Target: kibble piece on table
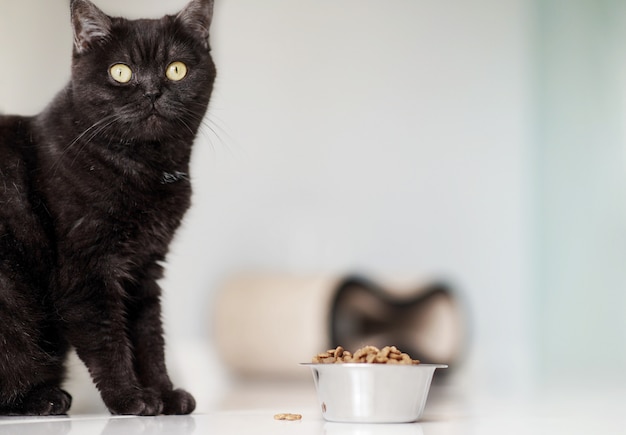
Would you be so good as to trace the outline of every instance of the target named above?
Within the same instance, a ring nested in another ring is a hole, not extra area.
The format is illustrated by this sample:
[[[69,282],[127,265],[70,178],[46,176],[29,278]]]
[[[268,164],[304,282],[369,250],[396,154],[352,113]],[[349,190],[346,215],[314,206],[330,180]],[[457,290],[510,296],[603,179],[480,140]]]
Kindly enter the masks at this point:
[[[284,414],[276,414],[274,417],[275,420],[288,421],[298,421],[302,419],[302,415],[298,414],[282,413]]]

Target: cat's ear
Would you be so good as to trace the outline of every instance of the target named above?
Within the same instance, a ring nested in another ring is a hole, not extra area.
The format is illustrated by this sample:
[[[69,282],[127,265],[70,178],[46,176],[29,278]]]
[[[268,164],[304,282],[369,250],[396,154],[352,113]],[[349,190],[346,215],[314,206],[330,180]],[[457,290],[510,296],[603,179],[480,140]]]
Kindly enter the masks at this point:
[[[213,15],[213,10],[214,0],[191,0],[191,2],[178,14],[176,18],[183,26],[191,30],[199,39],[207,49],[209,46],[209,31]]]
[[[110,18],[88,0],[71,0],[70,5],[72,22],[74,33],[74,49],[77,54],[81,54],[89,50],[100,42],[107,40],[110,34],[112,22]]]

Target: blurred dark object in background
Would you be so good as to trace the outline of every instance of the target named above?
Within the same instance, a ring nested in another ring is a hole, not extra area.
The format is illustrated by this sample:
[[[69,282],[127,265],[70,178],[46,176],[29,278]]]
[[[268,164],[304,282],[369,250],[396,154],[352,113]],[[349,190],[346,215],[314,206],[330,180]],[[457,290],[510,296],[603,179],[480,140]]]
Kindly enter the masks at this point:
[[[355,350],[365,345],[371,345],[381,348],[388,345],[394,345],[414,358],[426,363],[441,363],[453,366],[459,359],[463,348],[466,334],[463,314],[457,297],[445,284],[435,283],[401,294],[392,290],[383,288],[369,279],[359,276],[350,276],[338,284],[332,305],[332,313],[330,319],[330,334],[331,348],[340,345],[349,350]]]

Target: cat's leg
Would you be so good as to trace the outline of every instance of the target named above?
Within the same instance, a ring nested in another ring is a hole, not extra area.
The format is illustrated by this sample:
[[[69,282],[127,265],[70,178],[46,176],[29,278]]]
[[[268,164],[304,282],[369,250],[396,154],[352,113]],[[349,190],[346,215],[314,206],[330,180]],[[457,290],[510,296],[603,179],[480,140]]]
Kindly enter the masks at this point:
[[[28,298],[29,289],[25,284],[17,285],[0,272],[0,414],[9,415],[60,415],[68,413],[71,403],[71,396],[60,388],[64,375],[63,365],[67,348],[45,319],[36,303]]]
[[[84,274],[83,279],[74,281],[74,284],[61,300],[56,306],[64,322],[66,335],[70,343],[74,346],[79,357],[86,365],[98,389],[105,404],[111,413],[121,415],[159,415],[164,407],[160,394],[152,389],[143,387],[136,375],[133,357],[132,344],[127,333],[127,315],[124,300],[125,296],[122,288],[115,281],[91,274]]]
[[[180,415],[192,413],[197,405],[192,395],[181,389],[174,389],[171,381],[167,372],[164,353],[164,341],[161,314],[160,294],[161,290],[156,281],[160,275],[158,266],[154,266],[156,278],[145,278],[139,287],[135,289],[135,300],[128,308],[130,315],[130,333],[135,354],[135,365],[139,379],[143,386],[152,388],[160,393],[163,401],[163,413]]]

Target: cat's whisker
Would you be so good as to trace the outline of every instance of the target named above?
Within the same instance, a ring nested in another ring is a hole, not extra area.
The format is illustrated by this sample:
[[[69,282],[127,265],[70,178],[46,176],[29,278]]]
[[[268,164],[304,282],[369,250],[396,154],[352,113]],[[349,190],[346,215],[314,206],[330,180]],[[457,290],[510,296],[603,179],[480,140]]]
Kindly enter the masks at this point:
[[[115,121],[115,115],[111,115],[100,120],[90,126],[81,133],[67,145],[63,148],[61,153],[50,168],[53,173],[52,175],[56,175],[58,169],[64,157],[70,152],[73,147],[89,134],[89,139],[80,147],[79,154],[86,144],[90,142],[101,133],[101,132]]]
[[[184,119],[180,118],[177,119],[177,120],[179,124],[183,125],[183,127],[193,135],[195,135],[195,134],[192,128]]]
[[[235,141],[226,129],[221,126],[217,121],[215,115],[211,113],[202,119],[201,124],[204,128],[200,130],[203,132],[203,136],[206,137],[209,142],[213,146],[212,136],[213,137],[218,140],[218,141],[222,147],[231,152],[233,151],[231,145],[235,143]],[[207,130],[210,133],[206,133]]]
[[[72,161],[72,166],[76,161],[76,160],[82,152],[86,146],[90,144],[95,138],[101,135],[101,133],[121,119],[119,116],[112,115],[109,119],[109,122],[105,123],[101,123],[97,129],[93,129],[90,134],[87,140],[82,141],[83,143],[81,147],[77,151]]]
[[[223,145],[227,145],[221,138],[216,130],[211,125],[211,124],[204,119],[199,119],[198,131],[198,135],[204,138],[206,143],[208,143],[215,152],[215,143],[214,139],[216,139]],[[197,117],[195,122],[198,122]]]
[[[197,114],[188,108],[185,107],[180,109],[193,120],[199,123],[198,133],[202,135],[215,150],[213,138],[217,139],[220,144],[228,148],[227,142],[222,139],[221,134],[229,136],[227,132],[222,128],[212,119],[212,115],[207,114],[201,117]]]

